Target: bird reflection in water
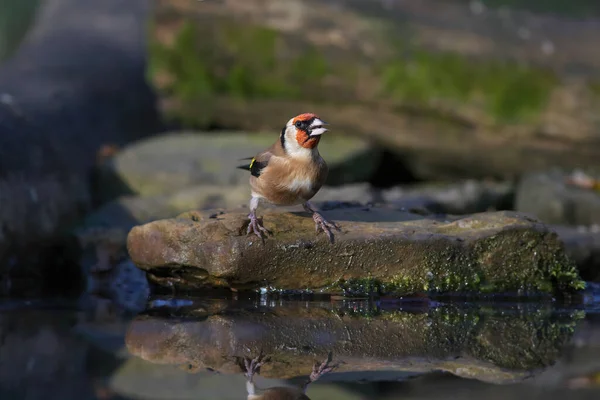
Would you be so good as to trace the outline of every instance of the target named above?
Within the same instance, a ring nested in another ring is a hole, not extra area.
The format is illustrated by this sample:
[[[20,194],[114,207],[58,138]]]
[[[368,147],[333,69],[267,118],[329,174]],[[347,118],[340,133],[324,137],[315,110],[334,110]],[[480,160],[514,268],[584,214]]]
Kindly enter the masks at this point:
[[[254,375],[260,373],[260,367],[269,361],[269,357],[264,357],[261,351],[258,357],[252,359],[248,357],[237,357],[237,363],[245,374],[247,380],[246,385],[248,395],[247,400],[311,400],[305,393],[309,385],[319,379],[324,375],[334,370],[339,365],[330,365],[332,362],[332,353],[329,352],[327,359],[321,363],[315,363],[307,381],[301,387],[275,387],[262,390],[258,389],[253,381]]]

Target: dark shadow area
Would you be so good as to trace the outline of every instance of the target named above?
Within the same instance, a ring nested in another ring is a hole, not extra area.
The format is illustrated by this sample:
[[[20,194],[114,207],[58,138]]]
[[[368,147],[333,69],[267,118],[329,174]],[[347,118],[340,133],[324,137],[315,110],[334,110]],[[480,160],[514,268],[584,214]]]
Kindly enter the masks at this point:
[[[409,166],[403,161],[403,156],[385,149],[380,149],[381,153],[381,160],[377,169],[370,180],[369,183],[375,187],[383,189],[388,188],[402,184],[407,184],[423,182],[423,180],[418,178],[411,170]]]
[[[92,208],[89,171],[95,166],[97,153],[105,145],[121,145],[159,131],[161,127],[154,94],[144,78],[146,63],[146,20],[150,4],[142,0],[134,0],[124,5],[117,1],[96,1],[49,0],[41,5],[32,28],[17,50],[0,68],[0,170],[1,224],[6,237],[0,245],[0,273],[5,281],[11,282],[12,276],[31,276],[32,281],[50,281],[61,291],[69,286],[68,279],[80,280],[73,268],[73,260],[66,260],[69,244],[63,244],[58,237]],[[37,271],[41,259],[54,266],[52,271]],[[108,19],[113,21],[108,29],[104,21]],[[56,278],[56,271],[61,271],[60,278]]]
[[[21,306],[11,310],[4,309],[0,313],[0,395],[1,399],[33,399],[62,400],[71,399],[92,400],[99,399],[124,400],[132,397],[113,394],[107,389],[107,380],[120,366],[123,360],[98,348],[83,336],[76,332],[83,322],[82,311],[77,309],[74,303],[53,304],[46,300],[44,309],[26,308]]]

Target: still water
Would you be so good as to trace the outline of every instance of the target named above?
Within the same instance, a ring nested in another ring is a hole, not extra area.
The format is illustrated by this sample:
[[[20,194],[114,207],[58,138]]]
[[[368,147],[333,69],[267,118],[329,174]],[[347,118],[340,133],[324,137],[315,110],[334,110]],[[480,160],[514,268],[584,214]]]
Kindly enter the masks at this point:
[[[110,311],[110,303],[98,303],[93,307],[67,301],[25,301],[0,303],[0,399],[247,399],[244,357],[252,359],[263,353],[267,360],[253,378],[257,390],[278,387],[298,388],[308,381],[315,363],[320,364],[331,354],[331,371],[308,385],[306,393],[311,399],[498,399],[527,397],[531,399],[600,399],[600,311],[595,301],[575,307],[546,303],[455,303],[424,301],[402,302],[377,302],[365,300],[290,300],[242,297],[216,299],[157,297],[149,299],[144,311],[130,315]]]

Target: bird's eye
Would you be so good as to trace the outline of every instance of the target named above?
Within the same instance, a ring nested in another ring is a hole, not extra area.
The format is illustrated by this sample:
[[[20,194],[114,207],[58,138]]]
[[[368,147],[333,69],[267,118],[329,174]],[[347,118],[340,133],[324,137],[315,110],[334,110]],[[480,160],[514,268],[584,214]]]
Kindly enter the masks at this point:
[[[297,121],[295,124],[296,127],[299,128],[302,126],[302,122],[301,121]]]

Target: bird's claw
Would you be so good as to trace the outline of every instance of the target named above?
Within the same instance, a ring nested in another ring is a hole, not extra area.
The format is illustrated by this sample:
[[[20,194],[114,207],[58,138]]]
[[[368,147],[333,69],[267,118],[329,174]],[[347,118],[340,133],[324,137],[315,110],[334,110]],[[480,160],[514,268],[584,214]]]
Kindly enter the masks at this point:
[[[341,231],[340,227],[333,222],[327,221],[322,215],[317,212],[313,212],[313,218],[315,222],[315,228],[318,235],[320,229],[325,233],[326,233],[330,241],[333,243],[334,239],[333,234],[330,230],[334,229],[338,231]]]
[[[243,362],[239,361],[238,364],[242,369],[246,376],[248,380],[252,380],[254,374],[259,373],[260,369],[264,364],[270,360],[270,356],[265,358],[262,352],[256,357],[252,359],[248,357],[243,357]]]
[[[310,382],[314,382],[320,378],[324,375],[334,370],[339,365],[335,365],[329,366],[332,361],[332,353],[330,352],[326,360],[319,365],[319,363],[315,363],[313,367],[312,373],[310,375]]]
[[[247,234],[250,234],[252,232],[258,236],[259,238],[264,239],[263,233],[268,235],[270,233],[262,224],[258,219],[254,213],[250,213],[247,218],[251,219],[247,229]]]

